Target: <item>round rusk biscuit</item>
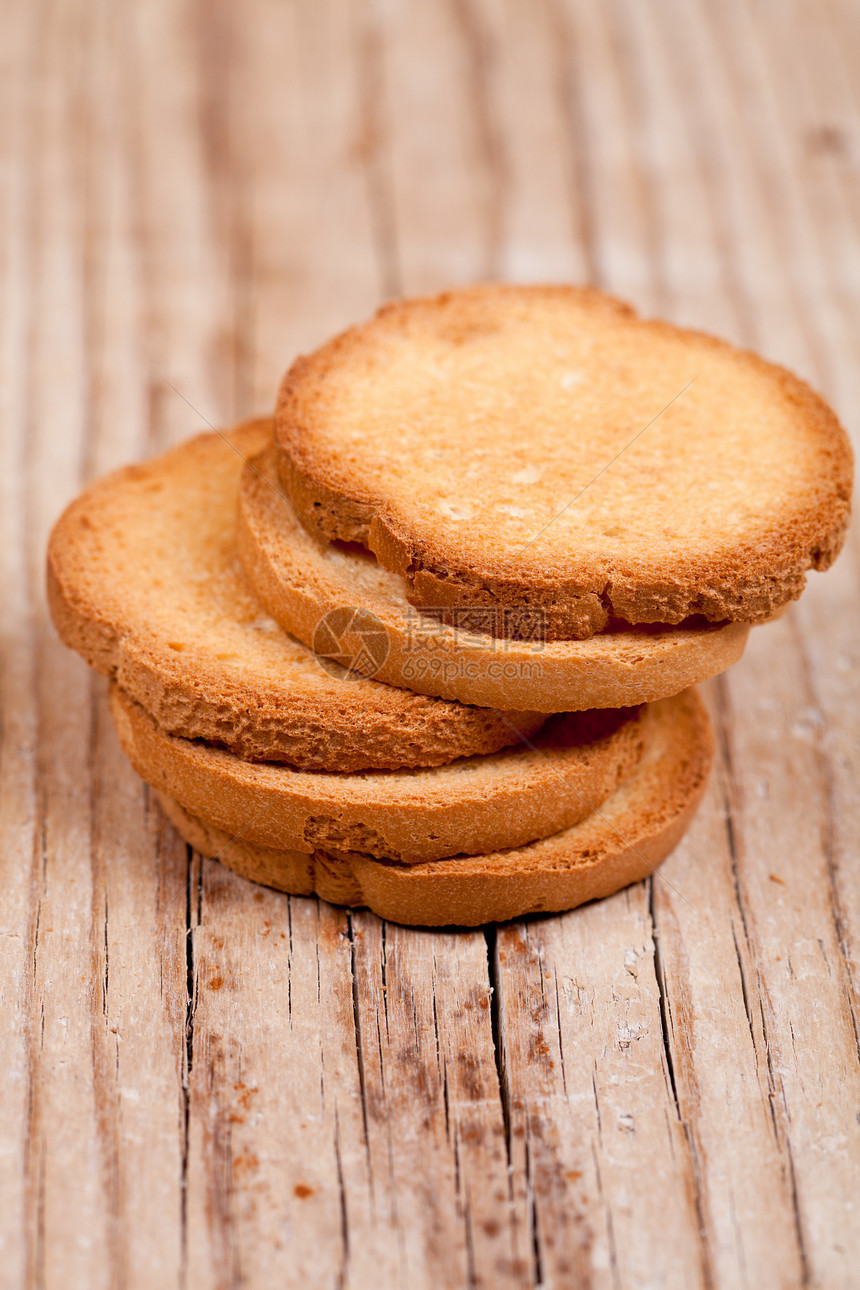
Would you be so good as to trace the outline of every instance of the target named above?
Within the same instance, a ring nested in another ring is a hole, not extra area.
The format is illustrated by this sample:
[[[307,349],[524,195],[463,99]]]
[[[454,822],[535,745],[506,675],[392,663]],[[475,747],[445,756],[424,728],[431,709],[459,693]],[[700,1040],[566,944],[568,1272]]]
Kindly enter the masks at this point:
[[[458,760],[443,767],[359,772],[349,775],[302,771],[283,765],[247,762],[224,750],[164,733],[138,704],[113,685],[110,704],[123,749],[142,778],[153,787],[176,798],[187,810],[250,842],[311,853],[315,850],[359,851],[408,863],[517,846],[565,828],[598,807],[636,765],[642,753],[643,709],[562,715],[549,721],[527,746]]]
[[[409,604],[405,580],[383,568],[363,546],[329,543],[301,523],[279,484],[275,448],[270,446],[243,471],[238,518],[238,546],[248,578],[268,612],[289,631],[322,654],[330,653],[394,686],[407,686],[418,692],[487,706],[556,712],[623,707],[670,696],[726,669],[742,655],[749,629],[748,623],[626,629],[601,633],[583,641],[543,641],[538,627],[535,639],[499,639],[488,633],[445,624]]]
[[[287,635],[261,608],[242,573],[236,550],[235,519],[240,475],[245,459],[272,441],[271,421],[245,423],[225,436],[204,434],[149,462],[120,470],[89,487],[66,511],[53,530],[48,555],[48,591],[53,618],[61,638],[97,670],[113,678],[170,733],[213,741],[249,759],[285,761],[302,768],[341,771],[439,765],[464,755],[488,753],[535,733],[544,718],[537,713],[507,713],[430,699],[325,665],[304,645]]]
[[[637,316],[631,308],[593,289],[493,285],[388,304],[367,324],[353,328],[294,363],[282,384],[276,414],[281,482],[302,515],[324,536],[366,544],[386,568],[406,578],[413,604],[494,608],[497,635],[514,633],[520,616],[543,615],[548,639],[584,639],[614,622],[676,624],[696,614],[710,621],[761,621],[801,593],[808,569],[827,569],[842,545],[849,513],[853,461],[848,438],[827,404],[792,373],[715,338]]]
[[[650,876],[685,833],[700,800],[712,756],[712,738],[706,712],[696,695],[691,692],[649,706],[645,718],[645,751],[637,767],[597,811],[566,830],[519,848],[407,866],[358,854],[336,855],[319,850],[311,854],[266,847],[235,837],[189,813],[166,794],[159,794],[166,813],[184,839],[204,855],[216,858],[245,877],[296,895],[316,895],[336,905],[365,906],[390,921],[419,926],[473,926],[539,912],[567,910]]]

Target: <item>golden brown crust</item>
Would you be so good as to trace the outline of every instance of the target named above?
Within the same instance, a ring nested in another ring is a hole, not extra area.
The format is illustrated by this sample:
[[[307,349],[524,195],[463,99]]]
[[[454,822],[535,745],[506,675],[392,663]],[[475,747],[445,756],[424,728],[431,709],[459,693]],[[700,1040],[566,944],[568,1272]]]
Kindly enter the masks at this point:
[[[385,637],[388,652],[374,673],[380,680],[428,694],[501,708],[524,708],[553,712],[629,706],[669,696],[724,670],[741,656],[749,630],[748,624],[613,631],[581,641],[530,642],[509,640],[500,643],[485,634],[446,627],[410,607],[402,580],[382,567],[362,548],[334,550],[304,527],[279,489],[274,452],[270,447],[243,472],[238,521],[239,552],[248,578],[268,612],[299,639],[324,649],[315,629],[324,616],[352,609],[378,625]],[[342,648],[358,658],[362,633],[344,632]]]
[[[368,907],[385,919],[416,926],[474,926],[537,912],[566,910],[649,876],[684,835],[703,792],[712,755],[712,738],[706,714],[696,695],[689,693],[651,706],[646,717],[645,752],[637,768],[595,814],[563,832],[521,848],[488,855],[432,862],[408,867],[360,855],[334,856],[318,850],[311,855],[263,847],[235,838],[189,814],[167,795],[160,795],[164,809],[184,839],[204,855],[214,856],[247,878],[299,895],[316,894],[330,903]]]
[[[528,747],[506,749],[483,757],[464,758],[440,768],[341,774],[302,771],[270,763],[249,763],[221,749],[164,733],[144,710],[114,685],[111,690],[111,708],[123,748],[142,779],[178,800],[187,810],[248,841],[298,851],[359,851],[409,864],[464,852],[480,854],[501,847],[516,846],[562,829],[596,809],[634,767],[642,754],[643,709],[563,715],[548,721]]]
[[[369,323],[351,329],[293,365],[282,384],[276,414],[281,481],[301,513],[328,537],[365,543],[385,567],[407,579],[416,605],[538,606],[545,615],[549,639],[581,639],[603,630],[609,619],[672,624],[699,613],[710,620],[763,621],[803,590],[807,570],[827,568],[841,548],[849,515],[853,463],[848,439],[828,405],[794,374],[709,336],[638,317],[630,308],[591,289],[483,286],[387,305]]]
[[[236,497],[244,459],[272,440],[271,420],[246,423],[225,437],[206,433],[150,462],[121,470],[92,485],[68,508],[55,527],[49,546],[47,576],[49,604],[60,637],[98,671],[117,680],[168,732],[218,743],[251,760],[283,760],[302,768],[343,771],[441,765],[463,755],[490,753],[517,740],[515,729],[531,736],[543,720],[537,713],[504,713],[429,699],[370,680],[346,680],[323,667],[309,649],[289,637],[261,610],[239,567],[235,539]]]

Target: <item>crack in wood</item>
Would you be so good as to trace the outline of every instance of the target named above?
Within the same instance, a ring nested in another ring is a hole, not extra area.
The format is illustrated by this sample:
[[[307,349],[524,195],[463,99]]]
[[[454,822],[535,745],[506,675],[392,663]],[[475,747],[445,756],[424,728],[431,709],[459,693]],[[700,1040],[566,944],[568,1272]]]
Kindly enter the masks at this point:
[[[544,1265],[541,1246],[533,1160],[533,1146],[531,1137],[527,1130],[524,1143],[527,1192],[529,1233],[533,1267],[533,1278],[537,1287],[544,1287]],[[525,1120],[528,1124],[528,1115]]]
[[[743,933],[746,953],[755,971],[759,1011],[769,1091],[768,1105],[777,1143],[783,1148],[783,1135],[774,1104],[777,1093],[777,1083],[768,1036],[768,1027],[764,1006],[764,993],[761,979],[750,937],[745,898],[741,887],[739,838],[735,828],[732,794],[735,779],[729,735],[731,712],[728,689],[724,677],[718,677],[715,683],[716,735],[725,772],[722,796],[723,800],[725,833],[729,853],[732,884]],[[746,973],[742,971],[741,980],[745,1008],[757,1052],[751,1012],[748,1005],[748,983]],[[732,923],[732,934],[734,939],[736,929]],[[788,967],[791,972],[789,955]]]
[[[490,1017],[493,1055],[495,1065],[497,1086],[502,1110],[509,1190],[511,1186],[510,1178],[511,1160],[511,1119],[508,1082],[506,1077],[500,1013],[502,1003],[499,968],[496,925],[492,924],[484,928],[484,935],[486,946]]]
[[[661,1030],[662,1050],[674,1109],[679,1121],[683,1124],[684,1120],[680,1108],[671,1041],[672,1020],[671,1009],[665,977],[665,968],[660,950],[660,932],[655,905],[655,882],[653,878],[648,880],[649,913],[651,918],[653,942],[653,958],[658,997]]]
[[[706,1219],[705,1170],[696,1134],[683,1109],[679,1090],[672,1044],[675,1030],[671,998],[661,946],[661,932],[656,904],[656,880],[652,877],[648,882],[648,907],[651,923],[655,980],[657,988],[662,1047],[675,1116],[682,1129],[692,1178],[693,1204],[697,1220],[702,1279],[705,1286],[710,1289],[716,1281]]]
[[[612,1214],[612,1210],[604,1190],[599,1158],[595,1145],[592,1143],[592,1158],[598,1195],[604,1214],[608,1238],[610,1270],[614,1287],[620,1287],[621,1283],[617,1242],[615,1236]],[[594,1085],[595,1106],[598,1111],[598,1123],[600,1119],[599,1110],[599,1103],[596,1085]]]
[[[293,910],[292,906],[293,896],[287,895],[286,900],[288,939],[287,1002],[288,1017],[292,1025],[293,952]],[[350,957],[350,970],[353,981],[353,996],[355,999],[354,988],[354,952],[351,944]],[[348,926],[351,935],[351,921]]]
[[[741,920],[747,953],[756,968],[757,990],[766,1063],[768,1090],[767,1104],[774,1135],[789,1176],[793,1218],[799,1256],[803,1270],[804,1284],[808,1282],[809,1268],[795,1178],[790,1138],[790,1124],[784,1089],[775,1071],[764,1005],[764,990],[749,933],[746,908],[739,873],[739,842],[733,819],[732,788],[735,782],[729,733],[731,716],[727,681],[725,677],[718,677],[715,683],[717,723],[716,731],[727,778],[723,796],[726,831],[736,903]],[[749,1006],[746,974],[741,970],[742,993],[754,1046],[755,1038]],[[788,971],[792,975],[790,953],[786,952]],[[777,1097],[782,1105],[783,1116],[777,1114]]]
[[[558,1047],[562,1079],[562,1085],[565,1096],[568,1094],[563,1035],[561,1020],[561,1005],[559,992],[558,973],[557,965],[553,965],[553,973],[555,993]]]
[[[102,1011],[105,1021],[107,1020],[108,1010],[109,980],[109,951],[108,928],[108,895],[106,889],[104,895],[103,942],[103,957],[102,1000]]]
[[[796,1216],[797,1236],[802,1269],[802,1283],[804,1287],[811,1284],[810,1266],[803,1233],[794,1161],[790,1138],[786,1134],[785,1149],[788,1165],[788,1172],[793,1208]]]
[[[373,1189],[373,1179],[372,1162],[369,1151],[368,1109],[367,1083],[364,1059],[360,1010],[358,972],[356,958],[356,939],[354,921],[354,915],[349,910],[346,915],[347,933],[350,948],[349,965],[353,1011],[353,1028],[361,1107],[363,1143],[367,1156],[368,1175],[372,1193]]]
[[[832,764],[824,746],[821,732],[817,728],[814,732],[814,745],[824,792],[823,850],[825,858],[834,931],[841,958],[841,972],[844,996],[852,1023],[857,1051],[860,1059],[860,1020],[857,1007],[858,987],[847,929],[848,923],[842,904],[835,852],[835,833],[834,812],[835,780]],[[822,711],[822,704],[815,685],[814,675],[798,624],[794,619],[790,619],[789,628],[800,661],[807,703],[817,711]],[[823,940],[818,940],[825,962],[827,958]]]
[[[749,989],[746,977],[746,970],[737,936],[737,930],[733,922],[731,928],[732,939],[735,950],[744,1009],[749,1029],[750,1037],[754,1051],[756,1047],[756,1043],[753,1022],[753,1017],[750,1006]]]
[[[180,1282],[185,1287],[188,1279],[188,1183],[190,1148],[191,1102],[191,1079],[194,1062],[194,1031],[198,992],[198,979],[194,940],[195,928],[200,926],[200,903],[203,897],[199,891],[196,898],[196,922],[194,888],[202,886],[202,874],[195,854],[190,846],[185,846],[186,863],[184,944],[185,948],[185,1006],[181,1088],[181,1116],[182,1132],[180,1166]],[[195,868],[197,872],[195,885]]]
[[[339,1290],[346,1285],[348,1276],[350,1250],[347,1193],[344,1181],[341,1147],[339,1117],[335,1106],[334,1117],[334,1145],[340,1217],[340,1224],[342,1247],[342,1257],[340,1266],[337,1272],[336,1283]]]

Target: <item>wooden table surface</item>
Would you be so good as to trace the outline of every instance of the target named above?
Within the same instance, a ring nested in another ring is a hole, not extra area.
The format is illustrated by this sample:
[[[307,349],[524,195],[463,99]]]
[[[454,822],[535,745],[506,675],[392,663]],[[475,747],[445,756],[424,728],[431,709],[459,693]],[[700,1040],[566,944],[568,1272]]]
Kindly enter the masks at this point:
[[[857,530],[836,565],[777,623],[754,631],[744,661],[705,691],[718,727],[718,761],[696,825],[657,878],[583,910],[472,932],[415,931],[253,886],[184,847],[119,753],[100,680],[56,641],[40,586],[47,532],[63,505],[96,474],[272,404],[278,376],[296,353],[370,311],[384,296],[485,279],[593,281],[652,311],[751,345],[815,382],[854,432],[860,425],[860,7],[852,0],[252,0],[240,4],[45,0],[4,7],[2,23],[2,503],[3,633],[0,1206],[0,1284],[76,1290],[128,1287],[402,1288],[860,1286],[860,1078],[857,1033],[860,662]]]

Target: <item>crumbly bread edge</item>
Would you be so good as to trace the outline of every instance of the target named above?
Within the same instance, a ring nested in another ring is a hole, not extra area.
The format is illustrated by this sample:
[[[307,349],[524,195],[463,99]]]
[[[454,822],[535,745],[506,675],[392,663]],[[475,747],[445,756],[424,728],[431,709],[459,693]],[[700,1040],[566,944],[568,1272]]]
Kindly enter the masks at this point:
[[[810,386],[787,369],[701,331],[681,328],[659,319],[642,319],[630,305],[591,288],[554,286],[514,287],[494,284],[385,304],[371,320],[343,331],[312,354],[298,357],[281,382],[275,414],[281,482],[302,516],[327,538],[361,542],[374,552],[382,565],[406,578],[415,604],[495,607],[541,607],[546,617],[548,639],[584,639],[602,630],[613,616],[631,623],[677,623],[698,614],[712,621],[767,621],[779,607],[801,596],[809,570],[827,570],[842,548],[850,516],[853,457],[848,437],[831,408]],[[829,504],[811,505],[787,527],[775,522],[768,537],[733,549],[732,558],[712,559],[707,566],[667,580],[658,573],[649,581],[605,582],[530,573],[525,581],[491,565],[467,564],[441,543],[418,540],[387,500],[349,476],[341,456],[320,451],[309,434],[320,378],[336,363],[340,353],[361,346],[364,334],[377,320],[448,301],[453,294],[479,296],[508,292],[574,297],[617,317],[629,318],[651,332],[729,351],[777,379],[791,398],[819,428],[831,464]]]
[[[245,878],[297,895],[314,896],[347,907],[367,907],[386,920],[414,926],[475,926],[536,913],[568,910],[650,876],[686,833],[704,791],[713,754],[713,737],[705,709],[696,693],[690,692],[650,708],[648,720],[660,723],[667,744],[657,766],[649,765],[648,756],[596,816],[539,843],[497,855],[437,861],[408,868],[360,855],[307,854],[259,846],[232,837],[189,813],[167,794],[159,793],[166,814],[183,839],[205,856],[215,857]],[[628,809],[615,810],[621,797],[634,798]]]
[[[672,627],[657,635],[628,632],[597,634],[584,641],[551,641],[536,655],[528,642],[506,641],[502,657],[487,647],[487,640],[461,631],[449,645],[443,637],[421,648],[418,669],[409,627],[402,617],[355,586],[347,594],[342,582],[322,560],[314,562],[313,575],[293,562],[284,524],[300,523],[290,506],[271,519],[272,497],[267,472],[276,468],[267,448],[243,471],[238,524],[239,553],[249,582],[269,614],[299,639],[310,645],[319,619],[344,606],[368,610],[384,625],[390,649],[373,675],[394,686],[404,686],[421,693],[504,710],[538,710],[548,713],[631,706],[671,696],[725,670],[742,656],[750,626],[741,622],[701,629]],[[358,654],[361,641],[346,635],[342,646]]]
[[[644,709],[618,715],[617,722],[608,714],[581,715],[586,742],[579,748],[552,746],[552,734],[538,735],[537,756],[524,749],[521,763],[517,749],[500,755],[500,772],[479,781],[438,768],[401,774],[386,772],[352,776],[293,771],[289,767],[248,763],[222,750],[163,733],[144,710],[114,685],[111,690],[111,709],[121,746],[139,775],[154,788],[176,798],[190,813],[209,820],[230,834],[261,845],[310,853],[318,849],[342,852],[357,851],[409,864],[460,854],[480,854],[521,845],[569,826],[597,808],[634,769],[643,754]]]
[[[214,436],[202,433],[148,463],[123,467],[94,482],[66,508],[52,529],[46,560],[46,589],[50,613],[60,639],[96,671],[119,683],[168,733],[214,742],[251,761],[283,761],[302,769],[349,773],[361,770],[443,765],[461,756],[488,754],[537,732],[544,719],[543,713],[503,711],[442,700],[437,707],[406,704],[392,712],[392,694],[380,691],[385,703],[372,704],[346,681],[336,706],[293,691],[267,694],[214,666],[209,672],[197,659],[191,668],[152,636],[82,591],[77,574],[76,528],[98,495],[163,464],[168,469],[171,455]],[[228,433],[255,452],[263,439],[271,441],[272,419],[260,418],[241,423]]]

